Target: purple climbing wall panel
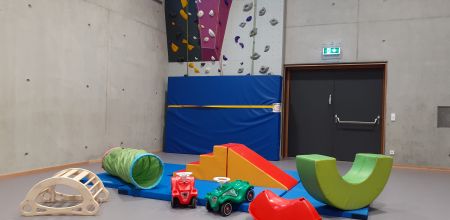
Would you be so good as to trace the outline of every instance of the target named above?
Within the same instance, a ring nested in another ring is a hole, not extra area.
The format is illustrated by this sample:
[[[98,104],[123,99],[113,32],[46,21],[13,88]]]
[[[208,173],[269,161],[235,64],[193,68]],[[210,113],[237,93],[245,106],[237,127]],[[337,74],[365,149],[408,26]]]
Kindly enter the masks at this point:
[[[214,61],[219,59],[221,53],[224,35],[228,18],[229,11],[231,4],[232,0],[205,0],[201,1],[197,1],[197,6],[198,12],[203,16],[199,16],[199,25],[201,41],[201,49],[202,61]]]
[[[281,75],[283,66],[284,16],[285,1],[279,0],[236,0],[232,1],[218,0],[186,0],[188,4],[188,34],[189,43],[193,45],[192,40],[199,39],[193,51],[199,59],[191,59],[193,53],[188,50],[187,60],[183,62],[172,61],[169,65],[169,76],[204,76],[227,75]],[[180,4],[181,0],[167,0],[166,4]],[[183,47],[179,49],[184,53]]]

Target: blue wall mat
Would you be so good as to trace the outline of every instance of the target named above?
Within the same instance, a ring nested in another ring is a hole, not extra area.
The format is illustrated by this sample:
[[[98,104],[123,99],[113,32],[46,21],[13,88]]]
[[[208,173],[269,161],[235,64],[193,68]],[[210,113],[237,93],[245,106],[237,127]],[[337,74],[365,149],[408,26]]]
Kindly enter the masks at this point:
[[[229,143],[240,143],[244,144],[268,160],[279,160],[280,148],[280,133],[281,113],[275,113],[270,109],[216,109],[168,108],[166,113],[165,152],[193,154],[202,154],[211,152],[214,145]],[[281,102],[281,76],[215,76],[213,77],[169,77],[168,100],[168,105],[267,105]]]
[[[241,143],[252,149],[260,155],[269,160],[279,160],[280,142],[280,137],[279,128],[281,119],[279,113],[274,113],[269,109],[186,109],[172,108],[167,110],[166,117],[166,133],[165,152],[175,153],[198,154],[203,154],[212,152],[214,145],[230,143]]]
[[[282,86],[282,76],[210,76],[208,77],[168,77],[167,105],[267,105],[281,102]]]

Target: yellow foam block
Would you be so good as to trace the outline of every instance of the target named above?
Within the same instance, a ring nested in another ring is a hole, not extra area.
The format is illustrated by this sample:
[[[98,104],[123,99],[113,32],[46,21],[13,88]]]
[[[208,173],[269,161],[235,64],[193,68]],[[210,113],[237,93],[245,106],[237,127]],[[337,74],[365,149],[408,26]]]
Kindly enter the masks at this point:
[[[261,186],[273,188],[278,188],[288,190],[288,188],[257,167],[250,162],[246,159],[232,150],[228,150],[228,177],[233,181],[238,179],[247,181],[251,184],[257,186]]]
[[[227,156],[228,148],[223,146],[214,146],[213,154],[208,154],[200,155],[200,159],[199,163],[195,164],[186,164],[186,172],[192,172],[195,178],[203,180],[211,180],[215,177],[220,176],[226,176],[227,164]]]

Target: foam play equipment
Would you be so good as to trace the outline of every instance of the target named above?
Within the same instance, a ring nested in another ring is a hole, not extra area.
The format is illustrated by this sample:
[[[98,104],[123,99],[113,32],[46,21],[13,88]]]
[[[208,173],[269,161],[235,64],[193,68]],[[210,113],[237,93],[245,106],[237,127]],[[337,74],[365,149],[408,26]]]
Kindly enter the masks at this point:
[[[130,184],[126,183],[119,178],[111,175],[105,172],[98,175],[106,187],[117,189],[119,194],[143,198],[161,200],[170,202],[172,197],[171,190],[171,178],[176,171],[183,170],[186,168],[186,164],[174,164],[164,163],[164,173],[161,182],[154,188],[146,190],[139,189]],[[284,190],[276,188],[271,188],[254,186],[255,197],[265,190],[269,190],[281,197],[287,199],[297,199],[303,197],[309,201],[321,215],[359,219],[368,219],[369,215],[369,208],[365,207],[361,209],[353,210],[340,210],[318,201],[307,192],[301,182],[289,190]],[[217,188],[219,184],[213,181],[195,179],[195,187],[198,191],[198,205],[202,206],[206,206],[206,197],[207,193],[212,191]],[[236,207],[232,207],[241,212],[248,212],[249,206],[250,203],[246,202]],[[283,170],[298,181],[300,180],[297,170]]]
[[[287,190],[296,185],[298,181],[291,176],[280,169],[249,148],[242,144],[237,144],[231,143],[222,145],[215,146],[212,154],[208,154],[200,155],[200,161],[187,164],[186,171],[191,172],[197,179],[210,180],[215,176],[225,176],[231,178],[232,181],[238,179],[247,181],[256,186],[261,186],[273,188],[278,188]]]
[[[131,183],[136,187],[142,189],[150,189],[156,186],[161,180],[164,168],[162,160],[157,156],[142,150],[116,147],[111,149],[105,153],[102,162],[102,167],[111,175],[119,177],[127,183]]]
[[[316,199],[331,206],[344,210],[351,210],[365,207],[375,200],[377,196],[381,193],[389,178],[393,163],[392,157],[383,155],[362,153],[357,155],[351,169],[343,176],[340,175],[336,165],[336,159],[331,157],[320,155],[300,155],[296,157],[297,170],[301,179],[302,183],[308,192]]]
[[[306,220],[321,220],[321,218],[314,207],[309,201],[304,198],[290,200],[282,198],[277,195],[269,190],[265,190],[259,194],[249,206],[249,212],[255,220],[270,220],[274,219],[291,220],[295,220],[299,219]]]
[[[218,146],[214,146],[213,153],[200,155],[199,158],[200,160],[197,162],[190,163],[186,165],[186,169],[188,172],[192,172],[195,178],[205,180],[211,180],[215,177],[220,176],[226,176],[228,147],[224,146],[216,145]]]
[[[23,216],[59,215],[95,215],[99,210],[99,204],[107,201],[109,197],[109,192],[107,191],[99,177],[91,171],[79,168],[70,168],[56,173],[53,177],[43,180],[32,187],[20,205],[20,211]],[[79,194],[74,195],[65,194],[56,191],[56,188],[62,186],[73,189]],[[68,204],[70,206],[60,206]]]

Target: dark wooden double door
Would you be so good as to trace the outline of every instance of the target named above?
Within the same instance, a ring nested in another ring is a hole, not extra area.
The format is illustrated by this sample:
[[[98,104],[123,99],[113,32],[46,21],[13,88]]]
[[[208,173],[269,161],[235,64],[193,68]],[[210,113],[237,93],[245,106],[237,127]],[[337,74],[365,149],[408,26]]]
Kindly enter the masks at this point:
[[[321,154],[331,156],[342,161],[353,161],[356,153],[381,153],[382,118],[384,69],[376,68],[369,69],[318,69],[290,71],[289,89],[288,148],[288,156],[295,156],[301,154]]]

